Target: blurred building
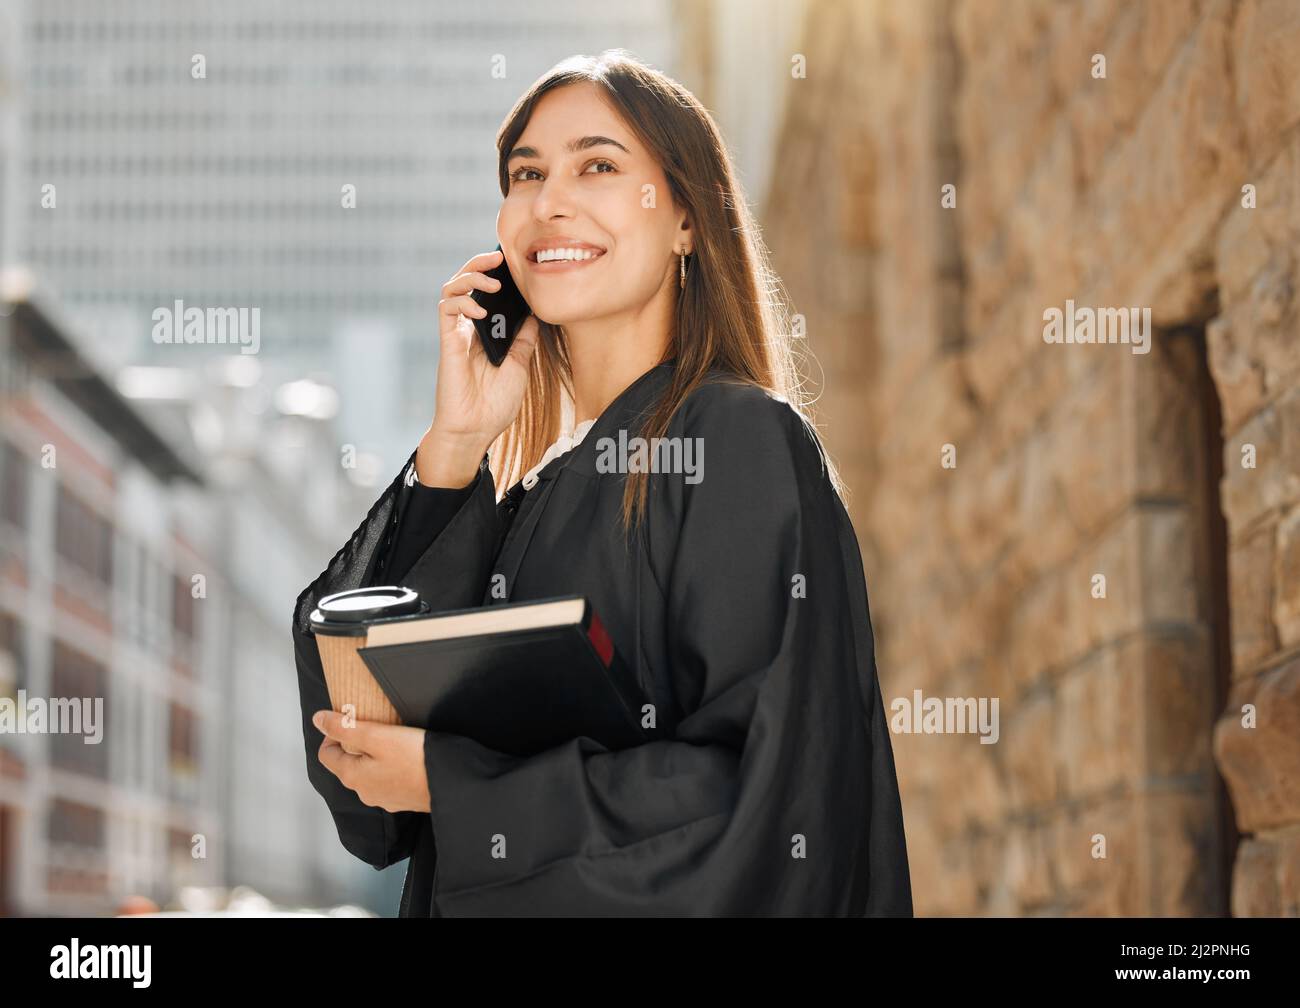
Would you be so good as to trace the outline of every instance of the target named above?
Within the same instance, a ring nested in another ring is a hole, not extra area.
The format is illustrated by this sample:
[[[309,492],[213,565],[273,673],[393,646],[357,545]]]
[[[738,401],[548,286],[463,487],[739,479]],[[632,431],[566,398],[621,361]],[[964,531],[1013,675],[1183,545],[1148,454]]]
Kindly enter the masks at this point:
[[[174,305],[259,308],[261,358],[282,380],[319,372],[338,387],[346,405],[342,438],[382,457],[384,470],[398,466],[433,414],[439,288],[472,254],[493,249],[499,207],[494,136],[513,103],[534,77],[565,56],[626,44],[661,66],[671,66],[673,26],[667,0],[583,0],[561,3],[431,4],[418,0],[359,5],[349,0],[230,0],[218,9],[136,0],[105,6],[95,0],[44,0],[22,6],[29,144],[23,158],[26,228],[22,257],[52,285],[90,341],[89,354],[110,363],[182,364],[220,347],[158,345],[151,340],[153,310]],[[359,331],[368,333],[374,357],[355,367]]]
[[[328,562],[371,504],[374,493],[341,464],[336,428],[338,393],[329,386],[306,380],[272,387],[256,359],[233,354],[209,361],[200,373],[150,366],[124,368],[118,386],[157,426],[189,431],[209,479],[204,511],[220,550],[221,597],[228,628],[224,649],[214,671],[224,715],[217,743],[223,772],[218,807],[223,844],[224,884],[250,886],[281,904],[359,903],[382,915],[395,912],[406,865],[394,866],[380,875],[353,857],[340,845],[332,818],[306,778],[296,666],[289,629],[294,597]]]
[[[41,296],[10,292],[3,324],[7,382],[2,411],[5,586],[0,658],[6,688],[101,690],[112,730],[84,768],[44,736],[0,736],[0,903],[27,913],[100,912],[131,892],[165,903],[180,885],[251,885],[284,905],[352,901],[388,914],[396,906],[404,865],[379,874],[348,855],[305,775],[289,619],[293,598],[329,561],[427,424],[433,404],[438,286],[470,255],[495,245],[495,132],[515,99],[535,77],[564,56],[620,45],[670,67],[674,30],[667,3],[500,4],[456,10],[403,0],[364,10],[341,0],[295,0],[272,7],[243,0],[210,11],[141,0],[106,7],[86,0],[0,0],[0,264],[39,277]],[[176,304],[258,310],[260,345],[255,355],[231,346],[156,344],[153,311]],[[58,467],[41,467],[46,444],[57,448]],[[196,833],[206,840],[206,858],[189,857]]]
[[[124,892],[157,897],[180,885],[220,878],[216,804],[219,769],[215,746],[221,717],[213,671],[224,637],[224,620],[194,600],[190,571],[210,571],[215,542],[179,515],[193,510],[199,474],[149,427],[78,353],[47,308],[11,289],[0,292],[0,349],[5,396],[0,434],[0,699],[16,704],[19,714],[57,698],[82,698],[103,704],[94,732],[27,733],[11,724],[0,736],[4,752],[0,791],[1,901],[8,911],[57,914],[106,912]],[[207,858],[190,857],[195,834],[209,836]]]
[[[10,273],[0,297],[0,643],[0,702],[28,709],[36,698],[102,698],[101,742],[87,744],[80,735],[0,730],[0,913],[77,914],[110,913],[130,894],[168,906],[183,887],[250,885],[285,905],[349,901],[390,913],[401,878],[382,878],[342,850],[327,811],[307,781],[286,599],[300,591],[298,570],[322,568],[371,499],[339,466],[302,464],[332,452],[337,436],[330,426],[336,394],[325,386],[292,389],[278,401],[258,383],[255,361],[219,361],[203,383],[169,369],[126,369],[113,385],[78,350],[53,307],[19,286],[24,274]]]
[[[763,220],[776,263],[807,323],[820,420],[851,490],[851,510],[864,550],[884,699],[1000,697],[1000,741],[984,746],[971,734],[894,735],[918,914],[1289,915],[1300,913],[1300,718],[1300,298],[1294,239],[1300,214],[1300,26],[1294,5],[1262,4],[988,3],[960,0],[910,4],[810,1],[796,50],[807,57],[807,77],[791,80]],[[1121,343],[1047,343],[1048,310],[1149,308],[1152,327],[1146,353]]]
[[[19,187],[22,118],[21,114],[22,104],[19,98],[23,75],[23,52],[20,10],[16,0],[0,0],[0,270],[15,261],[20,237],[19,219],[22,215]]]

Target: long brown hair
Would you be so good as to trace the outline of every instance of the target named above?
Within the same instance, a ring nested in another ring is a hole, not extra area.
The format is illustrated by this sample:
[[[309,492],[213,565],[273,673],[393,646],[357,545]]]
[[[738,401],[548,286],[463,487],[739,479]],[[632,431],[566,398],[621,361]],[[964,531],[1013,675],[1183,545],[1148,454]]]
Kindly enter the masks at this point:
[[[804,420],[820,450],[833,487],[843,497],[844,487],[812,424],[795,357],[788,308],[781,283],[769,267],[768,254],[734,172],[727,149],[709,112],[685,87],[620,48],[564,60],[541,77],[515,104],[498,134],[499,182],[504,198],[510,185],[507,161],[540,98],[552,89],[586,81],[598,85],[625,123],[662,167],[677,205],[685,209],[694,231],[685,287],[680,290],[667,358],[677,359],[672,382],[648,416],[640,437],[663,437],[677,408],[714,368],[788,402]],[[561,431],[560,391],[573,395],[571,371],[561,328],[541,321],[528,385],[519,415],[491,447],[490,465],[497,487],[509,487],[537,462]],[[638,523],[645,511],[648,472],[629,472],[622,505],[625,530]]]

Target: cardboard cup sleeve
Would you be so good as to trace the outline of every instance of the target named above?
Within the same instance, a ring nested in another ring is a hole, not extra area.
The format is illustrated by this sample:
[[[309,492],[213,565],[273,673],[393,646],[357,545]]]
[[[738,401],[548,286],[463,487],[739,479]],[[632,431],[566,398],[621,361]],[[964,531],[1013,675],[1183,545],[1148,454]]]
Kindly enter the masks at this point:
[[[347,591],[324,597],[311,615],[311,626],[316,639],[332,709],[345,715],[351,712],[358,721],[372,721],[388,724],[401,724],[400,716],[358,652],[367,645],[367,626],[374,622],[400,618],[428,611],[414,591],[396,586],[384,586]],[[344,751],[356,754],[344,744]]]

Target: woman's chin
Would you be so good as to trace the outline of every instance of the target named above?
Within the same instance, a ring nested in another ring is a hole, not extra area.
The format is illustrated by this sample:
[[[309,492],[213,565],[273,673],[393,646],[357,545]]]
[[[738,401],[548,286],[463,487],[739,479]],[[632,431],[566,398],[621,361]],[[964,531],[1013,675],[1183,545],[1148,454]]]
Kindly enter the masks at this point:
[[[532,306],[532,313],[542,322],[555,326],[570,326],[592,320],[597,316],[588,311],[576,311],[572,309],[558,309],[554,311],[549,311],[544,307]]]

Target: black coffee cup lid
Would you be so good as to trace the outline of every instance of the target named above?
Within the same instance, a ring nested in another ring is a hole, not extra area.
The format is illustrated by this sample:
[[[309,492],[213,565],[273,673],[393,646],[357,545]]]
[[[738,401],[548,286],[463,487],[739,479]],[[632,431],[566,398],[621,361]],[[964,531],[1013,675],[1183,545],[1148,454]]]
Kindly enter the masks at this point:
[[[368,624],[378,620],[422,613],[428,608],[415,591],[399,586],[375,586],[343,591],[322,598],[309,617],[312,630],[329,634],[364,635]]]

